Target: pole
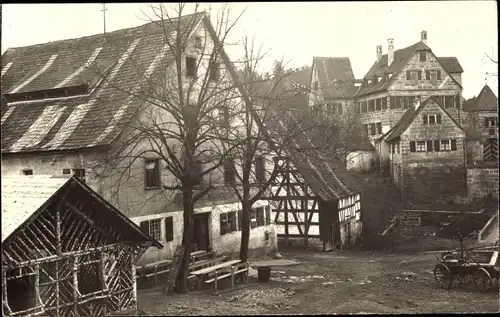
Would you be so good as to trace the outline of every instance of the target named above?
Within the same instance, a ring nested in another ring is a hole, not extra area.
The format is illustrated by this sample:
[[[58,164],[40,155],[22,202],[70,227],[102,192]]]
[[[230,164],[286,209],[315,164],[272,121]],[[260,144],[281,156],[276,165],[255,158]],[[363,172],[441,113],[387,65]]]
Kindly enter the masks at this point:
[[[106,8],[106,4],[104,3],[102,3],[102,10],[101,10],[103,13],[103,20],[104,34],[106,34],[106,13],[107,9]]]

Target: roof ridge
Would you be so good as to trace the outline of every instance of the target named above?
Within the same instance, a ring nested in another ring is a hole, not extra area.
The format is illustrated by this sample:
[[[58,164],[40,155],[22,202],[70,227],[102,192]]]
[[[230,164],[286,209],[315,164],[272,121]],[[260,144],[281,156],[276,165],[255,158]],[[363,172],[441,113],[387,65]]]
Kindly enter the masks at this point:
[[[58,40],[41,43],[34,44],[22,46],[10,47],[6,49],[2,56],[8,52],[18,49],[34,48],[38,46],[42,46],[54,44],[61,44],[67,42],[78,40],[88,39],[92,38],[107,37],[114,36],[122,32],[127,31],[131,31],[135,29],[139,29],[158,22],[162,20],[155,20],[140,25],[124,28],[118,29],[110,32],[104,33],[98,33],[79,37],[69,38]],[[170,22],[174,22],[175,20],[182,19],[199,14],[202,15],[206,15],[205,11],[201,11],[190,14],[172,18],[164,20]]]

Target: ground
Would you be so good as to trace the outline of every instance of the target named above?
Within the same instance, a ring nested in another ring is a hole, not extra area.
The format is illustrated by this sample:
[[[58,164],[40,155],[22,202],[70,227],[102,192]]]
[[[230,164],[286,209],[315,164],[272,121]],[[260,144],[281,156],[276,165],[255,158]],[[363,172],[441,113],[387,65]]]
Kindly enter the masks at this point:
[[[159,289],[139,291],[138,298],[139,308],[149,315],[224,315],[267,314],[396,313],[453,312],[499,312],[499,298],[498,287],[482,294],[472,286],[453,285],[452,289],[448,291],[437,288],[431,271],[437,261],[433,254],[415,253],[400,254],[379,252],[339,250],[327,253],[295,249],[282,251],[283,258],[298,261],[300,265],[277,268],[272,273],[270,283],[258,283],[257,278],[250,278],[249,283],[242,288],[215,295],[209,290],[168,297],[161,295]]]

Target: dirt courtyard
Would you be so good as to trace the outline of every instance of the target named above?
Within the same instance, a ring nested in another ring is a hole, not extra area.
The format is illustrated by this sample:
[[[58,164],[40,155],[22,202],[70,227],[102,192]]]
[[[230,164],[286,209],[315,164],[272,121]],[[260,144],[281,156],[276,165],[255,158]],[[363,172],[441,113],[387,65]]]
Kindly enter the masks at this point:
[[[485,293],[481,293],[472,286],[462,286],[454,283],[452,289],[448,291],[437,288],[431,271],[438,260],[431,254],[416,253],[410,254],[395,254],[379,252],[355,251],[335,251],[327,253],[299,250],[281,251],[284,259],[299,261],[299,265],[273,269],[270,283],[258,283],[257,277],[250,277],[246,287],[214,295],[212,291],[192,292],[185,295],[163,296],[158,289],[138,291],[138,307],[149,315],[230,315],[261,314],[336,314],[359,313],[410,313],[463,312],[474,313],[499,311],[499,293],[497,287]]]

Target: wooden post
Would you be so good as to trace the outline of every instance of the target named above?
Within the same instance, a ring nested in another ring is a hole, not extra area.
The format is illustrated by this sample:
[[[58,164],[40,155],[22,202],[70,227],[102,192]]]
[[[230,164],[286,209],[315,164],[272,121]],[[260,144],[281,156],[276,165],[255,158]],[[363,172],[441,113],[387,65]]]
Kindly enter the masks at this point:
[[[133,297],[134,305],[134,309],[136,310],[138,309],[137,294],[137,288],[136,271],[134,263],[134,259],[135,258],[131,257],[130,264],[132,276]]]
[[[218,272],[216,269],[215,274],[214,287],[214,291],[217,291],[217,286],[218,276]]]
[[[158,268],[158,264],[155,264],[154,269],[154,284],[157,285],[158,283],[158,274],[157,276]]]
[[[290,205],[291,205],[289,201],[288,200],[290,196],[290,187],[289,189],[290,183],[290,175],[289,160],[287,160],[286,167],[286,173],[285,177],[286,181],[286,191],[287,199],[283,202],[284,206],[285,226],[285,239],[289,247],[290,245],[289,236],[289,232],[288,228],[289,224],[288,219],[288,210]]]
[[[238,266],[232,266],[231,269],[231,288],[234,288],[235,284],[234,286],[234,280],[235,268]]]
[[[74,302],[73,307],[74,313],[78,315],[78,299],[79,301],[78,292],[78,264],[79,256],[75,255],[74,257],[73,270],[73,284],[74,288],[73,292],[74,298]]]
[[[4,265],[2,268],[2,299],[3,303],[2,308],[3,314],[4,316],[10,314],[10,310],[8,307],[7,285],[7,281],[6,277],[7,269]],[[5,312],[5,307],[8,310],[6,311]]]
[[[307,249],[308,247],[308,232],[309,228],[308,211],[308,200],[303,200],[302,202],[301,200],[302,207],[304,211],[304,248]],[[303,188],[304,196],[308,197],[308,189],[306,185],[304,185]]]

